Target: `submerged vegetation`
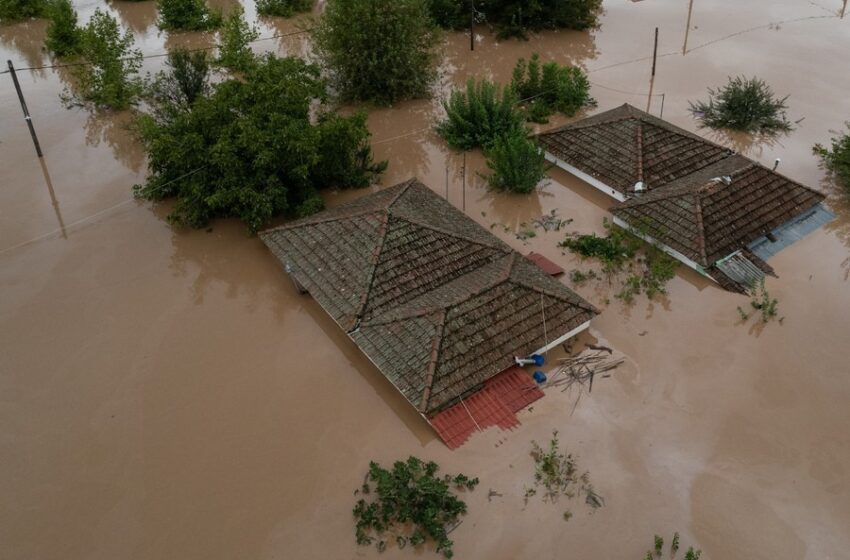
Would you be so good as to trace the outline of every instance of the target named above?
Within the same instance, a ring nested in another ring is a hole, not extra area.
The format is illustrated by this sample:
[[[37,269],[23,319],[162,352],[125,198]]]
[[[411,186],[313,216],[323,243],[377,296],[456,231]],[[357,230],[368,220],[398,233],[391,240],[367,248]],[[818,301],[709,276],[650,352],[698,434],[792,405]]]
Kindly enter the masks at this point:
[[[124,109],[135,103],[143,91],[143,82],[139,74],[142,63],[142,52],[134,48],[134,38],[130,31],[121,32],[121,28],[113,16],[98,8],[89,21],[79,32],[79,57],[83,63],[71,67],[71,71],[76,83],[72,91],[67,91],[63,96],[68,103],[77,104],[91,104],[98,108]]]
[[[296,13],[309,11],[313,5],[313,0],[257,0],[256,4],[258,14],[265,16],[273,16],[290,17]]]
[[[30,18],[43,17],[48,15],[50,4],[49,0],[0,0],[0,23],[12,22]]]
[[[593,489],[588,472],[579,473],[576,460],[572,454],[564,454],[559,447],[558,431],[554,430],[547,448],[541,447],[536,441],[532,441],[531,457],[534,461],[535,469],[533,487],[526,487],[525,494],[526,501],[531,497],[537,495],[538,489],[542,490],[543,500],[555,503],[562,495],[570,499],[581,495],[585,495],[585,503],[594,509],[604,505],[604,499]],[[566,511],[563,516],[564,520],[569,520],[572,516],[571,511]]]
[[[513,0],[492,0],[478,1],[474,3],[475,15],[471,15],[473,5],[470,0],[429,0],[431,12],[435,20],[442,28],[457,29],[468,27],[472,17],[478,22],[486,22],[495,26],[499,38],[514,37],[527,38],[529,32],[561,28],[583,30],[597,27],[602,8],[602,0],[532,0],[528,2],[517,2]]]
[[[603,237],[592,234],[569,234],[559,246],[567,248],[583,257],[598,259],[602,264],[602,270],[609,281],[618,277],[621,281],[620,291],[614,296],[626,303],[631,303],[638,294],[645,293],[650,300],[656,295],[666,293],[666,284],[673,278],[678,267],[678,262],[655,245],[647,243],[632,233],[612,224],[606,220],[604,224],[607,234]],[[585,281],[588,275],[579,279]]]
[[[643,558],[645,560],[654,560],[664,558],[664,539],[658,535],[654,535],[653,550],[648,551]],[[674,532],[668,552],[667,558],[671,560],[675,558],[680,546],[680,537],[678,532]],[[702,554],[702,550],[696,550],[692,547],[689,547],[684,556],[684,560],[699,560]]]
[[[362,496],[354,507],[353,513],[357,520],[355,534],[357,545],[370,545],[374,543],[379,551],[383,551],[391,538],[400,549],[407,545],[419,546],[429,539],[435,542],[437,552],[446,558],[453,557],[453,543],[448,536],[450,529],[467,510],[466,505],[452,490],[473,490],[478,484],[478,478],[469,478],[463,474],[436,476],[439,468],[435,462],[425,462],[412,456],[405,461],[396,461],[391,470],[385,469],[375,462],[371,462],[363,486],[354,493]]]
[[[224,21],[220,34],[221,39],[219,49],[219,56],[216,62],[220,66],[233,71],[246,72],[255,63],[255,58],[249,44],[260,36],[257,28],[248,24],[244,16],[244,11],[240,4],[237,4]]]
[[[208,63],[198,55],[182,54],[170,56],[168,72],[159,75],[155,81],[151,112],[139,118],[136,128],[147,154],[150,173],[145,184],[134,187],[138,196],[155,200],[172,197],[177,199],[168,219],[176,224],[203,228],[213,217],[239,217],[251,232],[255,232],[277,214],[303,216],[319,210],[324,206],[317,190],[324,187],[354,187],[366,185],[385,168],[385,164],[374,164],[368,142],[369,134],[363,114],[346,117],[329,114],[322,104],[328,94],[318,67],[297,58],[280,58],[270,54],[258,59],[240,79],[229,79],[211,86],[207,84]],[[311,121],[311,109],[319,107],[319,118]]]
[[[380,105],[388,105],[401,100],[426,96],[436,73],[437,30],[428,11],[427,0],[329,0],[323,16],[312,30],[316,54],[332,76],[332,83],[344,100],[370,101]]]
[[[525,59],[519,59],[513,71],[511,86],[525,107],[528,120],[537,123],[546,123],[550,115],[557,112],[572,116],[582,108],[596,105],[596,101],[589,95],[590,83],[584,71],[577,67],[560,65],[555,62],[547,62],[541,65],[539,55],[535,53],[527,63]]]
[[[814,153],[820,157],[828,170],[835,175],[847,192],[850,193],[850,121],[847,124],[848,131],[833,138],[831,142],[831,146],[827,148],[820,144],[816,144],[813,149]]]
[[[209,9],[203,0],[156,0],[159,13],[159,27],[164,30],[171,31],[199,31],[213,29],[219,27],[222,22],[222,15],[220,11]]]
[[[750,305],[753,310],[760,313],[762,323],[767,323],[778,315],[778,300],[770,295],[765,286],[765,280],[763,278],[750,288],[750,294],[751,298]],[[737,306],[737,310],[742,321],[746,321],[750,318],[750,313],[746,312],[741,306]]]
[[[477,81],[470,79],[467,83],[465,90],[454,90],[448,100],[442,103],[446,113],[446,119],[437,124],[436,129],[439,135],[445,139],[452,148],[465,150],[479,147],[490,148],[497,138],[507,136],[525,133],[524,119],[522,113],[518,107],[516,93],[510,88],[501,88],[498,84],[485,80]]]
[[[487,166],[490,170],[490,174],[486,176],[489,186],[495,190],[516,192],[525,194],[533,191],[545,175],[546,164],[543,151],[523,133],[515,133],[496,138],[491,147],[485,151]]]
[[[49,19],[45,42],[45,47],[56,56],[65,57],[78,54],[81,46],[81,31],[78,25],[78,16],[69,0],[53,0],[48,11]]]
[[[700,119],[706,126],[716,129],[730,129],[749,133],[772,134],[792,130],[792,125],[786,117],[787,97],[777,98],[771,88],[762,80],[757,78],[736,77],[730,79],[726,85],[716,90],[709,88],[709,100],[690,103],[690,109],[695,118]]]

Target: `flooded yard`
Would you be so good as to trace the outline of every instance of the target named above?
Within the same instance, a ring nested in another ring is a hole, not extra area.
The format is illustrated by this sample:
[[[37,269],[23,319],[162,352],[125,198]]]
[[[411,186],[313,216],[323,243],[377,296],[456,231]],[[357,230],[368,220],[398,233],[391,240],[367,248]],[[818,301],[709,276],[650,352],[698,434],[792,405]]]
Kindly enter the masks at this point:
[[[682,266],[663,296],[625,306],[602,280],[574,288],[603,312],[592,322],[591,335],[625,355],[626,364],[575,403],[577,394],[554,389],[520,416],[522,426],[508,433],[493,428],[452,452],[311,298],[297,294],[273,255],[237,221],[218,220],[207,230],[175,230],[165,219],[169,205],[132,200],[131,187],[147,174],[143,150],[126,127],[131,115],[63,108],[59,95],[68,80],[66,68],[18,71],[45,157],[37,159],[9,75],[0,75],[0,500],[0,559],[255,559],[410,558],[416,553],[391,546],[383,553],[355,546],[351,510],[370,459],[386,464],[412,454],[482,480],[466,499],[470,512],[452,536],[456,558],[642,558],[655,535],[681,534],[682,545],[703,549],[703,559],[817,559],[846,557],[850,536],[850,203],[820,167],[810,148],[826,141],[850,118],[850,15],[841,19],[841,0],[703,0],[668,2],[610,0],[595,32],[560,31],[500,42],[482,25],[472,53],[465,33],[447,33],[434,98],[369,110],[375,158],[390,161],[379,187],[323,194],[331,206],[415,176],[520,252],[540,252],[568,270],[589,266],[556,245],[568,231],[600,232],[611,200],[574,177],[554,168],[544,188],[529,196],[488,192],[481,153],[455,154],[433,131],[443,95],[473,76],[508,82],[516,60],[536,52],[545,60],[581,65],[588,71],[600,112],[628,102],[662,117],[769,166],[824,193],[836,219],[770,259],[779,276],[766,282],[783,322],[742,322],[735,307],[749,305],[746,297],[727,292]],[[787,99],[795,131],[766,144],[698,129],[687,106],[732,76],[757,74]],[[590,474],[606,505],[592,512],[576,503],[568,523],[561,514],[572,503],[523,502],[524,486],[532,484],[531,440],[547,441],[553,429]],[[209,46],[215,35],[159,33],[153,1],[108,3],[147,56],[178,45]],[[20,68],[51,64],[42,47],[46,24],[41,20],[0,27],[0,54]],[[254,48],[301,56],[311,53],[302,20],[260,19],[262,38]],[[571,224],[522,241],[515,235],[531,221],[554,210]],[[103,3],[74,2],[83,22]],[[651,80],[653,33],[659,27],[657,73]],[[164,58],[146,58],[144,71],[156,72]]]

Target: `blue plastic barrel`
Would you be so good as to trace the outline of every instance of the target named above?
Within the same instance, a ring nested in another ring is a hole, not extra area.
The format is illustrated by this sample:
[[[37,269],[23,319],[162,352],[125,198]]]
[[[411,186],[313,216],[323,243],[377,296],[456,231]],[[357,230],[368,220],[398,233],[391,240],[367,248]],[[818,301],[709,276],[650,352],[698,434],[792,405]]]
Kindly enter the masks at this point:
[[[547,378],[544,372],[538,370],[533,373],[533,379],[539,384],[540,384],[544,383],[547,379]]]

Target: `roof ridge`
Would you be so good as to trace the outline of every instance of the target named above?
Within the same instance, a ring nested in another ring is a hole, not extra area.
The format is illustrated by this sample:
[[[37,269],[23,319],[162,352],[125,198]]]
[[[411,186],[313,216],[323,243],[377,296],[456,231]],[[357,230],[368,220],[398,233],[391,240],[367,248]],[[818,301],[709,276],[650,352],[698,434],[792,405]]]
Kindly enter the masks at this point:
[[[415,176],[402,183],[404,186],[399,189],[399,192],[394,195],[390,201],[386,204],[385,209],[389,212],[390,209],[413,184],[421,184]]]
[[[441,351],[444,334],[445,322],[447,315],[446,309],[441,309],[437,315],[437,320],[436,331],[432,341],[432,349],[425,380],[425,384],[422,395],[419,410],[423,412],[427,410],[427,406],[430,398],[439,357]]]
[[[425,228],[481,246],[497,249],[507,253],[512,250],[504,244],[498,243],[499,239],[494,236],[494,243],[490,244],[463,234],[456,232],[418,220],[394,214],[391,216],[396,219],[405,221],[411,224]],[[470,220],[480,226],[470,218]]]
[[[595,313],[597,312],[596,308],[589,304],[587,304],[579,297],[580,301],[576,302],[553,290],[528,283],[522,280],[514,278],[509,278],[508,281],[519,286],[524,287],[531,290],[554,298],[558,300],[591,312]]]
[[[632,115],[626,115],[624,116],[615,116],[609,119],[583,124],[584,119],[583,119],[540,133],[539,136],[544,136],[561,132],[565,130],[580,130],[614,123],[629,120],[639,120],[638,118]]]
[[[643,122],[639,120],[636,134],[637,138],[637,173],[639,182],[643,182],[644,175],[643,162]]]
[[[263,236],[278,231],[282,231],[294,229],[348,219],[356,218],[371,214],[386,212],[386,209],[381,207],[356,212],[351,214],[335,216],[312,220],[304,217],[304,221],[299,220],[294,223],[282,224],[282,225],[260,231],[258,235]]]
[[[371,267],[368,280],[367,286],[361,299],[360,305],[355,313],[353,327],[360,321],[365,310],[374,284],[375,275],[385,243],[388,230],[388,226],[390,214],[385,211],[381,219],[381,223],[378,238],[378,242],[371,256],[370,263]]]
[[[708,261],[706,253],[706,240],[703,216],[703,212],[701,198],[700,196],[695,196],[695,210],[697,230],[698,234],[697,239],[698,251],[703,263],[707,265]]]

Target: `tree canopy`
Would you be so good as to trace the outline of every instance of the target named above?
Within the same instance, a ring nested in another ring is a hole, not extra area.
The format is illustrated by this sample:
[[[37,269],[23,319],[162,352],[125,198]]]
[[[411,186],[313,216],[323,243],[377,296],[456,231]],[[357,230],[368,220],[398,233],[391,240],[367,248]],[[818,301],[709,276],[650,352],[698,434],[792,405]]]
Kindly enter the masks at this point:
[[[218,11],[210,10],[203,0],[157,0],[157,5],[159,12],[159,27],[164,30],[175,31],[196,31],[212,29],[220,26],[222,22],[222,14]]]
[[[328,0],[325,12],[312,32],[316,51],[323,64],[330,72],[332,83],[344,99],[368,101],[383,105],[406,99],[427,95],[430,85],[435,77],[437,30],[429,14],[427,0]]]
[[[318,67],[297,58],[283,58],[267,55],[259,60],[239,79],[228,79],[212,86],[198,86],[198,77],[204,75],[203,63],[184,54],[170,61],[170,70],[157,78],[160,94],[153,99],[154,109],[139,119],[137,128],[148,156],[150,174],[146,183],[135,188],[137,195],[154,200],[175,196],[176,202],[168,219],[179,225],[203,227],[213,218],[234,216],[241,219],[251,232],[255,232],[277,214],[305,215],[323,208],[317,189],[328,186],[347,187],[367,185],[386,165],[373,163],[368,141],[369,135],[364,115],[344,117],[328,113],[320,103],[326,98],[326,86]],[[311,108],[318,102],[320,116],[311,121]],[[170,81],[184,84],[167,86]]]
[[[49,0],[0,0],[0,22],[9,22],[36,17],[43,17],[47,14],[49,7]]]

